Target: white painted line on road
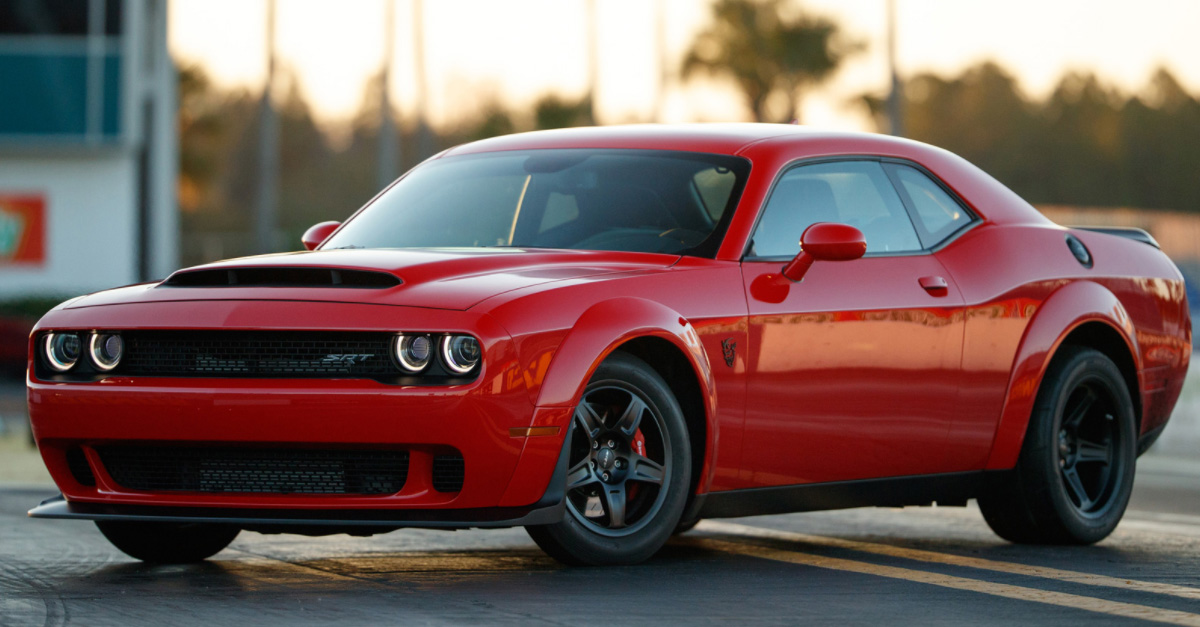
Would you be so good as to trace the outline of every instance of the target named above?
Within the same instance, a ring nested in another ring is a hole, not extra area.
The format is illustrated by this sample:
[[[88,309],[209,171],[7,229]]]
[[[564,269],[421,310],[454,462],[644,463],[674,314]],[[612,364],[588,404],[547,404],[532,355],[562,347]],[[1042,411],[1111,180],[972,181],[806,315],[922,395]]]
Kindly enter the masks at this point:
[[[1039,566],[1006,562],[896,546],[885,544],[790,532],[719,521],[704,520],[697,526],[698,530],[803,543],[819,546],[845,549],[906,559],[1049,579],[1073,583],[1166,595],[1188,599],[1200,600],[1200,589],[1158,582],[1149,582]]]
[[[1131,519],[1125,519],[1118,525],[1118,530],[1132,530],[1165,534],[1186,536],[1194,538],[1200,538],[1200,527],[1194,524],[1173,522]]]
[[[1183,536],[1193,538],[1200,538],[1200,516],[1187,514],[1154,512],[1134,510],[1128,510],[1117,530],[1129,530],[1153,533]]]

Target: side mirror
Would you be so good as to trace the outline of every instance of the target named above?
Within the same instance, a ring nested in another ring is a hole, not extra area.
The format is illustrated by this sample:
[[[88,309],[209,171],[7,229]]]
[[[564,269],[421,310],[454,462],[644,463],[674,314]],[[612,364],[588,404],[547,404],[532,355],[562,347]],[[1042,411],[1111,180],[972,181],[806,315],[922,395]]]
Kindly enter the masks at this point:
[[[836,223],[816,223],[809,226],[802,235],[800,243],[801,251],[783,269],[782,274],[791,281],[798,282],[802,279],[815,260],[837,261],[854,260],[862,257],[866,251],[866,244],[864,236],[860,230],[849,225]]]
[[[312,251],[327,239],[342,223],[335,221],[328,221],[319,223],[309,228],[302,236],[301,240],[306,250]]]

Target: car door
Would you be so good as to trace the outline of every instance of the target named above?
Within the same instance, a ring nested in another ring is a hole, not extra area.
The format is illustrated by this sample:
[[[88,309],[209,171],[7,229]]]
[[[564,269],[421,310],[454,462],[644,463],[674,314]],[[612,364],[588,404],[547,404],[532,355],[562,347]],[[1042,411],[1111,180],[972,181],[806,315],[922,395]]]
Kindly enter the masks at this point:
[[[788,169],[777,180],[757,224],[742,267],[749,312],[748,386],[743,479],[748,485],[765,486],[937,473],[943,470],[959,384],[963,331],[963,300],[951,277],[922,241],[927,232],[914,228],[908,197],[898,193],[896,179],[879,160],[855,159],[802,164]],[[801,233],[815,222],[839,222],[858,227],[864,234],[868,251],[861,260],[816,262],[799,283],[780,277],[781,266],[798,252]]]

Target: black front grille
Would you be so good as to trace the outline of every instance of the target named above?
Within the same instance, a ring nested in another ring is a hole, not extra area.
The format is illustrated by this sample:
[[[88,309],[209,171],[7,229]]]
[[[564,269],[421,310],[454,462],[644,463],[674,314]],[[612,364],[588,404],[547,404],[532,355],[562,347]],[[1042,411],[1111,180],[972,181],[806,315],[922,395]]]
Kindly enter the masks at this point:
[[[432,483],[435,490],[439,492],[460,492],[464,483],[465,469],[464,459],[460,453],[448,455],[438,455],[434,457],[432,471]]]
[[[117,484],[128,489],[142,491],[183,491],[209,493],[317,494],[385,495],[400,492],[407,478],[409,457],[407,451],[358,450],[262,449],[236,448],[122,446],[109,446],[97,449],[104,467]]]
[[[401,373],[390,358],[392,333],[337,332],[209,331],[201,331],[130,331],[122,334],[128,345],[124,357],[117,370],[119,374],[133,376],[298,378],[303,377],[339,378],[380,378],[397,376]]]

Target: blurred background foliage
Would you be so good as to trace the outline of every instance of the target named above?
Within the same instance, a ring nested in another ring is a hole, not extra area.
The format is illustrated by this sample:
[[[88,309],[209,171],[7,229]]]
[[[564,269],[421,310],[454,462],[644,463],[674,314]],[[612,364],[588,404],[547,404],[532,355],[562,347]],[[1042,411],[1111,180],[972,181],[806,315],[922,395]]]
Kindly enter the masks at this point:
[[[1160,69],[1138,93],[1123,93],[1094,73],[1069,73],[1042,99],[1024,94],[1014,74],[994,62],[982,62],[952,77],[921,73],[903,80],[905,135],[956,152],[992,174],[1035,205],[1113,206],[1200,212],[1200,186],[1194,184],[1200,163],[1200,103],[1167,69]],[[742,94],[748,118],[758,121],[793,120],[805,91],[817,87],[834,73],[845,58],[865,48],[829,18],[809,14],[782,0],[719,0],[713,4],[710,23],[690,45],[675,75],[685,81],[703,74],[726,79]],[[198,66],[180,69],[180,187],[185,265],[254,252],[250,234],[255,198],[260,93],[215,88]],[[316,221],[344,219],[377,192],[376,165],[379,153],[380,79],[366,87],[358,113],[336,134],[318,125],[295,80],[284,71],[277,89],[280,125],[279,225],[288,248],[296,248],[300,234]],[[460,143],[512,132],[595,124],[591,94],[575,99],[546,93],[530,107],[512,109],[482,97],[473,116],[437,129],[392,111],[396,136],[387,139],[399,148],[401,172],[415,165],[423,157]],[[845,105],[867,108],[881,132],[887,129],[885,94],[866,94]]]
[[[1195,183],[1200,164],[1200,105],[1165,68],[1157,71],[1139,94],[1123,94],[1092,73],[1071,73],[1062,77],[1053,91],[1044,100],[1031,99],[1022,93],[1013,75],[994,63],[983,62],[950,79],[925,73],[906,80],[905,124],[909,137],[954,151],[992,174],[1034,204],[1132,207],[1200,212],[1200,187]],[[883,126],[883,98],[864,96],[864,101]]]

